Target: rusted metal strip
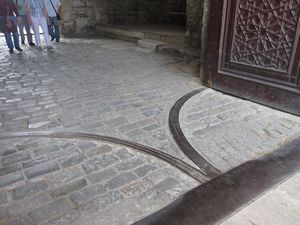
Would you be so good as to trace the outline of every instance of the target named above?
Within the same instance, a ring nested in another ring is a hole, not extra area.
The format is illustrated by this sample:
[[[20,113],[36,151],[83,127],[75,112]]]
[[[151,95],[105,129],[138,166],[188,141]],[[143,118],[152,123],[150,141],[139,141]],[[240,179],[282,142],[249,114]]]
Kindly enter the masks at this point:
[[[22,132],[1,134],[0,139],[19,138],[37,137],[52,138],[62,138],[83,139],[95,141],[102,141],[121,145],[126,146],[131,148],[156,157],[160,159],[165,161],[193,178],[201,183],[207,182],[207,179],[203,173],[203,172],[196,168],[188,164],[181,160],[161,151],[151,147],[147,146],[134,142],[118,138],[113,137],[94,134],[83,133],[75,132],[63,132],[41,131],[35,132]]]
[[[220,171],[209,162],[203,157],[201,155],[201,150],[198,151],[194,149],[194,148],[189,142],[185,136],[180,126],[179,118],[179,114],[182,107],[185,103],[188,100],[195,95],[200,93],[206,89],[204,88],[202,89],[196,90],[184,96],[177,101],[172,108],[169,114],[169,126],[172,134],[176,142],[179,147],[187,157],[193,161],[200,169],[202,172],[203,170],[207,177],[211,178],[215,177],[220,174]]]

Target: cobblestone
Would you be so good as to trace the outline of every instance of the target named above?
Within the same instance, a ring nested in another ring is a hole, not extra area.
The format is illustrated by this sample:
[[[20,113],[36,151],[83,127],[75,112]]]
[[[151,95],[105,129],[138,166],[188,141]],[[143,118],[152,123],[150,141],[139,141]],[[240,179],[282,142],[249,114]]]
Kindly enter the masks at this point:
[[[185,135],[189,141],[202,156],[222,171],[227,171],[247,161],[257,158],[274,150],[291,138],[300,134],[300,119],[298,117],[281,112],[250,102],[233,97],[211,90],[207,90],[188,100],[181,110],[180,117],[180,124]]]
[[[16,173],[8,175],[7,175],[3,177],[0,178],[0,188],[7,186],[16,182],[20,181],[24,179],[22,175],[20,174],[22,173]]]
[[[73,181],[69,183],[67,183],[62,186],[55,189],[51,191],[50,195],[55,198],[67,195],[68,194],[80,189],[86,186],[87,184],[86,180],[85,179],[81,179],[79,180]]]
[[[22,151],[21,151],[2,157],[1,162],[1,163],[4,167],[5,166],[20,162],[20,161],[24,161],[30,159],[30,154],[28,152]]]
[[[41,164],[28,168],[30,169],[25,170],[25,174],[28,179],[38,176],[44,175],[48,173],[50,173],[54,171],[59,170],[59,166],[58,163],[54,162],[48,162]]]
[[[124,171],[132,169],[137,167],[138,166],[142,165],[144,162],[143,160],[139,159],[135,159],[137,158],[130,160],[126,162],[121,163],[116,166],[116,169],[119,171]]]
[[[106,185],[107,188],[111,189],[115,189],[120,187],[126,184],[131,182],[137,178],[133,173],[127,173],[129,172],[121,174],[120,175],[116,177],[109,181],[108,182]]]
[[[27,168],[43,163],[48,161],[50,159],[46,156],[42,156],[42,157],[37,158],[24,162],[22,162],[23,168]]]
[[[20,168],[21,172],[9,174],[0,178],[2,185],[0,186],[1,212],[3,211],[3,224],[7,225],[16,222],[22,224],[22,221],[26,224],[25,218],[32,218],[35,224],[61,224],[65,225],[77,223],[81,224],[81,219],[86,217],[91,218],[97,215],[103,215],[113,204],[125,204],[125,202],[138,202],[152,199],[152,203],[151,210],[158,209],[171,201],[176,196],[188,190],[187,186],[191,188],[196,186],[199,183],[185,175],[175,177],[173,175],[177,173],[182,174],[176,168],[169,167],[167,163],[159,162],[153,157],[133,151],[127,148],[100,142],[92,142],[92,144],[84,144],[91,141],[39,138],[22,138],[18,139],[0,140],[0,146],[9,146],[13,149],[18,149],[32,154],[38,149],[42,150],[51,144],[55,144],[59,150],[54,152],[75,151],[79,150],[85,153],[93,149],[102,149],[100,150],[106,152],[92,158],[86,157],[75,165],[68,167],[49,166],[57,165],[62,158],[51,159],[44,154],[29,161],[21,161],[19,164],[31,166],[27,168]],[[159,189],[157,184],[170,177],[173,177],[181,184],[186,184],[175,186],[182,188],[177,192],[173,192],[165,196],[164,201],[153,200],[158,198]],[[89,173],[85,173],[84,166],[90,165],[91,160],[96,160],[97,163],[92,165],[94,170]],[[35,171],[30,179],[23,179],[22,174],[26,175],[31,170]],[[156,172],[161,175],[153,174],[151,182],[144,177]],[[149,213],[150,208],[145,207],[141,213]],[[154,165],[151,167],[147,167],[143,168],[143,165]],[[175,170],[173,174],[165,171]],[[91,146],[84,149],[79,146]],[[58,168],[53,171],[48,168]],[[125,209],[131,211],[131,206]],[[110,223],[106,219],[104,224]],[[41,161],[42,163],[32,165]],[[167,166],[170,170],[165,170]],[[135,218],[141,215],[137,214]],[[37,162],[33,162],[36,158]],[[12,179],[17,175],[16,179]],[[49,154],[53,153],[51,150]],[[64,156],[65,159],[69,158]],[[47,159],[48,161],[42,162]]]
[[[148,173],[157,169],[157,167],[152,165],[146,164],[148,165],[144,165],[138,168],[133,171],[137,176],[142,177],[143,177],[148,174]]]
[[[87,150],[85,150],[85,154],[90,157],[92,157],[102,154],[108,153],[112,151],[112,148],[110,146],[106,145],[102,145],[102,146],[94,148],[91,148]]]
[[[88,173],[94,172],[94,171],[105,168],[119,161],[115,156],[111,155],[103,155],[96,157],[88,161],[83,164],[83,169]]]
[[[82,154],[77,154],[67,158],[63,158],[59,160],[60,165],[64,168],[67,168],[78,164],[82,162],[85,158],[86,157]]]
[[[37,224],[33,221],[34,220],[27,215],[23,216],[19,216],[9,221],[7,225],[35,225]]]
[[[90,133],[116,137],[154,147],[185,161],[191,163],[175,145],[168,126],[168,113],[175,102],[185,94],[200,87],[195,77],[176,68],[178,59],[141,51],[133,44],[121,41],[104,39],[97,40],[75,39],[62,39],[62,43],[56,45],[53,53],[39,52],[25,46],[21,58],[18,54],[9,55],[0,38],[0,131],[3,133],[11,131],[69,131]],[[12,140],[0,141],[0,157],[7,159],[17,153],[32,157],[27,159],[21,157],[6,166],[0,165],[0,193],[7,197],[0,209],[0,223],[6,224],[72,225],[93,224],[129,224],[142,217],[160,209],[199,183],[159,159],[133,151],[128,148],[100,142],[70,139],[22,138]],[[210,89],[191,99],[185,104],[180,114],[180,122],[186,136],[196,149],[210,161],[224,171],[269,151],[298,132],[299,123],[297,118],[251,103],[221,94]],[[47,182],[48,188],[37,193],[31,194],[20,200],[12,198],[10,191],[37,182]],[[120,223],[112,221],[110,216],[113,212],[123,218],[114,218]]]
[[[50,198],[47,195],[43,194],[38,194],[24,199],[21,201],[17,201],[13,203],[8,207],[7,211],[10,216],[13,217],[21,215],[25,212],[29,212],[50,202]]]
[[[106,192],[106,188],[103,185],[99,184],[98,185],[92,186],[85,189],[80,192],[71,195],[71,197],[72,201],[79,205],[98,195],[100,195]]]
[[[14,165],[10,165],[3,167],[0,168],[0,176],[6,175],[20,170],[21,168],[22,167],[18,164],[12,164]]]
[[[0,193],[0,206],[5,204],[6,202],[7,204],[7,194],[5,193]]]
[[[73,207],[71,203],[66,199],[59,199],[47,205],[41,207],[31,212],[30,215],[37,223],[40,223],[45,220],[49,220],[51,218],[56,217],[65,213]]]
[[[90,182],[93,183],[97,183],[102,182],[111,178],[115,177],[117,174],[117,172],[113,169],[112,168],[102,171],[91,174],[87,177]]]
[[[32,183],[28,183],[22,186],[20,186],[12,190],[12,199],[15,200],[20,200],[26,197],[28,197],[34,194],[42,191],[48,188],[48,184],[44,181],[39,181]]]

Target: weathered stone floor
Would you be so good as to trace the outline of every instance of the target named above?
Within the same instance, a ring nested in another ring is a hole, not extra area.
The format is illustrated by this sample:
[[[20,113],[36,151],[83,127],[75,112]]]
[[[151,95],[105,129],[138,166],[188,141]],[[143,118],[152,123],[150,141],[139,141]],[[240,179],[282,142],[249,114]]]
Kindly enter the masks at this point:
[[[1,72],[0,83],[0,105],[1,109],[0,122],[0,131],[6,132],[42,130],[54,130],[86,132],[125,138],[159,148],[171,154],[184,159],[185,157],[173,142],[167,124],[169,110],[178,98],[199,86],[194,77],[175,68],[177,64],[178,59],[148,52],[139,48],[135,44],[116,40],[103,39],[99,40],[72,40],[68,39],[55,46],[54,52],[40,51],[28,48],[21,54],[9,55],[2,41],[0,59]]]
[[[247,206],[243,208],[233,216],[224,221],[221,225],[254,225],[252,224],[261,225],[269,224],[276,225],[296,225],[300,224],[300,196],[299,192],[300,184],[300,172],[286,181],[267,193],[256,200]]]
[[[208,89],[194,96],[187,101],[181,109],[180,118],[180,123],[184,134],[188,140],[199,153],[207,160],[212,163],[215,167],[224,172],[238,166],[247,161],[258,158],[276,149],[300,135],[300,118],[286,113],[282,112],[248,101],[240,99]]]
[[[178,59],[155,54],[144,50],[131,43],[115,40],[65,40],[55,47],[54,52],[41,51],[25,47],[23,53],[9,55],[2,41],[0,59],[0,129],[2,134],[10,132],[25,132],[46,130],[51,131],[72,131],[106,135],[139,142],[151,146],[188,161],[174,143],[168,129],[168,113],[174,102],[185,93],[199,86],[192,75],[173,68],[177,65]],[[1,146],[1,189],[1,220],[3,224],[87,224],[129,224],[159,209],[169,203],[183,193],[200,184],[169,165],[149,156],[131,152],[131,159],[117,157],[118,150],[131,151],[120,146],[97,147],[90,153],[80,147],[81,143],[71,140],[58,141],[34,138],[29,140],[23,139],[13,139]],[[145,168],[144,173],[140,176],[134,172]],[[78,196],[77,204],[70,196]],[[109,182],[120,187],[108,187]],[[19,198],[14,195],[18,192],[23,192]],[[108,175],[107,179],[103,180],[102,173]],[[33,144],[23,146],[28,141]],[[28,189],[34,189],[32,194]],[[32,171],[33,175],[25,171]]]
[[[23,225],[37,224],[42,225],[65,224],[129,224],[153,212],[170,203],[180,195],[191,188],[199,185],[199,183],[167,163],[151,156],[120,146],[91,141],[71,139],[27,138],[19,138],[0,141],[1,148],[0,153],[2,167],[0,171],[0,224]]]
[[[138,48],[135,44],[117,40],[103,39],[96,40],[82,39],[65,39],[50,52],[24,47],[24,52],[10,55],[1,38],[0,43],[0,133],[4,134],[12,132],[49,131],[72,131],[111,136],[141,143],[156,148],[194,165],[176,145],[169,130],[168,123],[168,115],[172,106],[180,97],[200,87],[197,79],[192,75],[180,70],[179,59],[154,53]],[[0,141],[0,224],[129,224],[161,208],[182,194],[199,184],[195,181],[175,168],[153,157],[136,152],[122,146],[89,141],[68,140],[37,138],[19,138]],[[223,171],[230,169],[247,160],[261,156],[300,132],[299,118],[212,91],[208,90],[188,100],[181,111],[180,120],[184,133],[200,154]],[[129,158],[118,156],[121,150],[130,154]],[[138,171],[145,167],[148,171],[140,176]]]

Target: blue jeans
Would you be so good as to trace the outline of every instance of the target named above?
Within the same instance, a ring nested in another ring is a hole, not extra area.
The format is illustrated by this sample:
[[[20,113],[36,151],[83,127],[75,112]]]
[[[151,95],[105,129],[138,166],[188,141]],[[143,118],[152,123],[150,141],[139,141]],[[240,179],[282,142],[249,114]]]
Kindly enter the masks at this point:
[[[20,47],[19,40],[19,36],[18,32],[9,32],[4,32],[5,37],[8,48],[13,49],[15,46],[15,48],[19,48]],[[14,25],[17,27],[17,24],[16,17],[12,16],[11,18]],[[11,35],[11,33],[12,33],[14,42],[14,45],[13,43]]]
[[[51,37],[56,39],[57,43],[60,39],[60,36],[59,23],[57,19],[57,17],[49,17],[50,23],[50,25],[48,27],[49,33]]]

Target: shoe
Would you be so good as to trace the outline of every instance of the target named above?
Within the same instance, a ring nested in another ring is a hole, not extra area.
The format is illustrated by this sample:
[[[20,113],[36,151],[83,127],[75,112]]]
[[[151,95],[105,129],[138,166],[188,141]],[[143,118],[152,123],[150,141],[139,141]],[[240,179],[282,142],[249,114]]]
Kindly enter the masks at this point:
[[[32,41],[31,43],[30,41],[29,46],[35,46],[35,45]]]
[[[24,39],[23,41],[22,39],[21,44],[24,45],[25,43]]]
[[[51,46],[47,46],[47,50],[49,51],[53,50],[53,47]]]
[[[55,39],[55,37],[53,37],[52,36],[51,41],[54,41]]]
[[[17,49],[20,53],[21,52],[24,50],[19,47],[16,47],[16,51]]]
[[[36,49],[42,51],[43,50],[41,46],[36,46]]]
[[[13,53],[14,52],[13,48],[10,48],[9,53]]]

